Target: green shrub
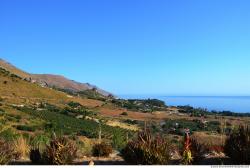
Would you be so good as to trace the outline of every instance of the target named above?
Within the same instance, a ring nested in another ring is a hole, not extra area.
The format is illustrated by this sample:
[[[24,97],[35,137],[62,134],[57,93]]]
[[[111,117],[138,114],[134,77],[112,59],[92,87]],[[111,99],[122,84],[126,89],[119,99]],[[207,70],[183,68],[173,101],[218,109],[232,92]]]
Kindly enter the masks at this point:
[[[112,138],[112,145],[114,149],[120,150],[124,148],[126,144],[126,139],[123,137],[119,135],[115,134],[114,134]]]
[[[72,164],[74,159],[76,159],[77,155],[77,149],[75,144],[70,140],[64,137],[59,137],[61,138],[54,138],[46,148],[42,155],[42,158],[43,164],[50,165],[67,165]]]
[[[50,141],[50,138],[44,135],[36,135],[32,138],[31,143],[32,148],[37,149],[42,152],[45,150],[47,144],[48,145]]]
[[[240,126],[239,129],[230,134],[230,135],[226,141],[224,148],[225,154],[230,157],[233,163],[238,164],[244,164],[249,165],[250,163],[250,128],[248,127],[246,127]]]
[[[33,132],[36,130],[35,127],[24,125],[17,125],[16,128],[18,130],[26,131]]]
[[[100,143],[99,143],[95,145],[94,145],[92,150],[93,156],[99,157],[103,156],[101,157],[107,157],[111,154],[113,150],[112,151],[112,147],[111,145],[104,142]]]
[[[82,106],[80,103],[71,101],[71,102],[68,103],[69,106],[73,108],[83,107]]]
[[[18,138],[19,136],[19,135],[15,133],[12,129],[7,129],[5,130],[0,133],[0,137],[9,142],[11,142]]]
[[[169,163],[170,157],[171,148],[170,144],[167,139],[164,138],[160,136],[153,136],[150,131],[147,130],[138,134],[138,138],[134,140],[129,142],[126,146],[121,152],[122,156],[124,159],[128,164],[137,165],[164,165]]]
[[[14,160],[16,156],[15,151],[12,145],[6,141],[2,139],[0,139],[0,165],[5,165],[9,163],[13,158]]]

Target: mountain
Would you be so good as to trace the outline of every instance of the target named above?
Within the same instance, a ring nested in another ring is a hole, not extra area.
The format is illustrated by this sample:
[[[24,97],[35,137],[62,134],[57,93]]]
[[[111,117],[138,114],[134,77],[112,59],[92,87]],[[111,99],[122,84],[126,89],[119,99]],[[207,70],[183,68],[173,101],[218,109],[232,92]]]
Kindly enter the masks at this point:
[[[88,83],[83,83],[77,82],[73,80],[68,79],[65,77],[60,75],[44,74],[31,74],[23,71],[4,60],[2,59],[0,59],[0,67],[1,67],[11,72],[12,73],[17,75],[24,79],[25,79],[32,82],[33,83],[37,83],[44,87],[51,87],[60,89],[64,90],[68,90],[72,92],[77,92],[89,90],[95,90],[100,94],[104,96],[107,96],[112,94],[108,92],[101,89],[96,86],[92,85]]]

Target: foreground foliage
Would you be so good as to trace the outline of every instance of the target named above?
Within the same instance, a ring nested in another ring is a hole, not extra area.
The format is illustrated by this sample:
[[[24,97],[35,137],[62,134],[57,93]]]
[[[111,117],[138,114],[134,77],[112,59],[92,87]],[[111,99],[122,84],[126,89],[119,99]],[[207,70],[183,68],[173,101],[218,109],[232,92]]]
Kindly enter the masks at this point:
[[[182,163],[185,165],[191,164],[193,160],[192,153],[190,149],[191,145],[191,141],[190,138],[189,133],[186,133],[184,139],[184,148],[182,154]]]
[[[15,151],[18,155],[19,158],[17,159],[24,159],[28,157],[30,151],[30,147],[28,142],[27,139],[22,136],[18,137],[13,143],[13,146]]]
[[[100,143],[99,143],[93,146],[92,153],[93,151],[93,156],[100,157],[107,157],[111,154],[113,150],[111,145],[104,142]]]
[[[0,165],[5,165],[9,163],[12,159],[15,159],[15,156],[16,154],[14,149],[10,143],[8,143],[2,139],[0,139]]]
[[[77,158],[77,150],[76,146],[72,141],[67,138],[63,137],[59,137],[61,138],[55,138],[51,140],[49,145],[46,146],[46,148],[42,154],[41,153],[39,150],[40,149],[35,149],[31,150],[30,155],[30,160],[31,160],[33,164],[55,165],[68,165],[73,163],[73,160]]]
[[[191,147],[190,145],[190,150],[192,154],[193,159],[192,162],[194,164],[196,164],[203,159],[203,155],[207,152],[206,148],[204,144],[200,144],[197,140],[198,139],[192,138],[190,139]]]
[[[122,151],[122,156],[124,159],[128,164],[137,165],[139,164],[144,165],[161,165],[168,164],[170,157],[171,147],[169,141],[164,138],[160,136],[153,136],[148,130],[138,134],[138,138],[132,141],[130,141]]]
[[[57,138],[53,139],[47,147],[42,156],[45,164],[54,165],[65,165],[72,164],[73,160],[77,157],[76,155],[77,151],[76,147],[74,143],[68,139],[64,137],[60,137],[62,138]]]
[[[248,127],[239,126],[241,127],[236,131],[232,133],[226,141],[224,149],[225,150],[225,154],[231,158],[232,162],[233,162],[236,164],[244,164],[249,165],[250,163],[250,128]]]

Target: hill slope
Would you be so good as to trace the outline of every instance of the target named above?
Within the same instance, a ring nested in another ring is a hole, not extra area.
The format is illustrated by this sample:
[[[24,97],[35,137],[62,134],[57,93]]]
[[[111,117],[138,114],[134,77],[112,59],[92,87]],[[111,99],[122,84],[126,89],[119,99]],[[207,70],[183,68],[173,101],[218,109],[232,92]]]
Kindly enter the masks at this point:
[[[37,83],[43,86],[54,87],[61,89],[69,90],[75,92],[83,91],[88,90],[94,89],[99,93],[105,96],[111,95],[110,94],[110,93],[99,88],[93,85],[86,83],[82,83],[71,80],[64,77],[65,76],[46,74],[33,74],[27,73],[19,69],[6,61],[2,59],[0,59],[0,67],[1,67],[11,72],[12,73],[17,75],[23,78],[33,82],[33,83]]]

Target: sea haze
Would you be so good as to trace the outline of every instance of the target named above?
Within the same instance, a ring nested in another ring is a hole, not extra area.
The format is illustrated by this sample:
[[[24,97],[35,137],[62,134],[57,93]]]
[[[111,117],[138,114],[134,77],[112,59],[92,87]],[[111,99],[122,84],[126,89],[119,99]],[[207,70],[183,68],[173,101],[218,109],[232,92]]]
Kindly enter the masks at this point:
[[[130,99],[130,98],[134,99],[136,98],[141,99],[154,98],[162,100],[169,106],[188,105],[195,107],[198,107],[205,108],[210,111],[212,110],[221,111],[228,111],[245,113],[250,112],[250,96],[160,96],[136,95],[122,95],[121,98]]]

